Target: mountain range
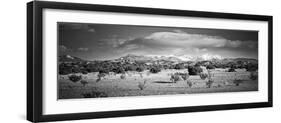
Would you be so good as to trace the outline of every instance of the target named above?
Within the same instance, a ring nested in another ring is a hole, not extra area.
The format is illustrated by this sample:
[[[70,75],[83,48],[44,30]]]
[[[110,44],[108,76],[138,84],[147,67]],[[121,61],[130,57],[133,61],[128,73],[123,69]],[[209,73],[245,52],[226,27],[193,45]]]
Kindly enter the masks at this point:
[[[234,61],[234,62],[238,61],[242,61],[257,62],[257,60],[256,59],[248,58],[224,58],[218,55],[213,55],[207,54],[200,56],[195,57],[189,56],[160,56],[152,55],[148,56],[140,55],[128,54],[128,55],[115,59],[109,61],[140,61],[144,62],[159,61],[180,62],[193,61],[212,61],[229,62]],[[62,62],[78,62],[89,61],[74,56],[68,55],[61,55],[63,56],[59,56],[59,61]]]

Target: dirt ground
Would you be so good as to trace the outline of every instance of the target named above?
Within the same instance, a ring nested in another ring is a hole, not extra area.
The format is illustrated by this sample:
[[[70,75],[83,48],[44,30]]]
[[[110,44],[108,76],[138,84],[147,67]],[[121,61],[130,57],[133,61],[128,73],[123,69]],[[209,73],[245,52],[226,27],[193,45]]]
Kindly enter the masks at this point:
[[[203,93],[226,92],[233,92],[254,91],[258,91],[258,80],[253,80],[249,79],[250,72],[248,72],[243,69],[237,69],[236,72],[226,72],[226,69],[216,69],[211,72],[213,76],[214,82],[210,88],[207,88],[206,84],[207,80],[203,80],[198,76],[190,76],[189,79],[192,83],[192,87],[189,87],[186,81],[182,80],[175,83],[171,83],[170,77],[171,73],[180,72],[186,72],[186,70],[163,70],[157,74],[153,74],[146,71],[140,73],[136,72],[128,72],[125,79],[120,78],[121,74],[117,74],[115,75],[112,73],[106,76],[105,78],[98,82],[96,82],[98,73],[89,73],[84,75],[80,74],[77,75],[82,75],[82,80],[86,80],[88,83],[84,86],[80,81],[76,82],[73,82],[68,79],[68,75],[60,75],[58,78],[58,98],[61,99],[87,98],[110,97],[134,96],[155,95],[160,95],[183,94]],[[242,80],[242,82],[238,87],[232,82],[236,79]],[[146,80],[143,91],[139,86],[143,85]],[[203,71],[206,72],[206,70]]]

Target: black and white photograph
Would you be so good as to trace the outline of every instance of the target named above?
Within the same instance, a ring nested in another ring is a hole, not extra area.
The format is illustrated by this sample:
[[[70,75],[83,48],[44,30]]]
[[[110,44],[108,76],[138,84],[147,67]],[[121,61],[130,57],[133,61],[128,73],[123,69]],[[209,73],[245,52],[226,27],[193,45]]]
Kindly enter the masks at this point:
[[[252,30],[231,30],[219,29],[176,27],[168,27],[133,25],[102,24],[94,23],[81,23],[57,22],[58,40],[58,78],[58,99],[96,98],[111,97],[143,96],[154,95],[199,94],[235,92],[258,91],[258,31]]]

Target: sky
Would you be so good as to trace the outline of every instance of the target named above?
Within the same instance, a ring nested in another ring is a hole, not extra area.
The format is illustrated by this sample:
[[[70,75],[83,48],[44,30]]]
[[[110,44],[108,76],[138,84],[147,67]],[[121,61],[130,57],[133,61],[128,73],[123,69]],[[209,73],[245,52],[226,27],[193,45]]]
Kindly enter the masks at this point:
[[[58,47],[59,55],[72,55],[87,60],[106,60],[118,58],[128,54],[158,56],[187,56],[196,57],[208,54],[209,55],[213,55],[220,56],[224,58],[258,58],[258,31],[236,30],[209,29],[199,28],[175,27],[164,27],[148,26],[126,25],[100,24],[76,23],[68,23],[58,22]]]

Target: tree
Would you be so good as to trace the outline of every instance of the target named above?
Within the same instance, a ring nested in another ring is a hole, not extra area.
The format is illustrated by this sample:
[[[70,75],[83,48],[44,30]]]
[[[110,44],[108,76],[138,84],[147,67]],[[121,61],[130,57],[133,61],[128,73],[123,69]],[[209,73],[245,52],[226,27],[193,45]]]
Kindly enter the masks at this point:
[[[158,67],[152,67],[150,70],[151,73],[157,73],[161,71],[162,70]]]
[[[202,72],[203,72],[202,68],[199,66],[189,66],[188,69],[189,75],[197,75],[201,73]]]

